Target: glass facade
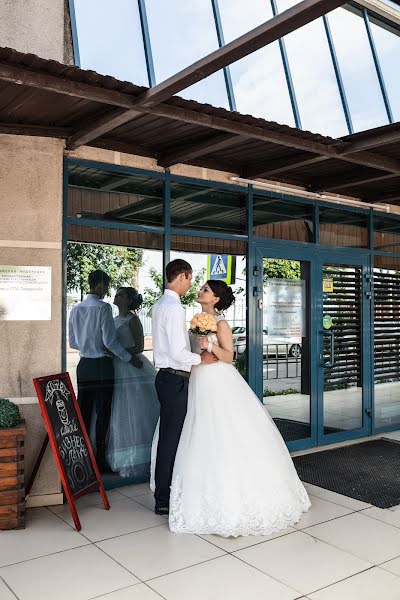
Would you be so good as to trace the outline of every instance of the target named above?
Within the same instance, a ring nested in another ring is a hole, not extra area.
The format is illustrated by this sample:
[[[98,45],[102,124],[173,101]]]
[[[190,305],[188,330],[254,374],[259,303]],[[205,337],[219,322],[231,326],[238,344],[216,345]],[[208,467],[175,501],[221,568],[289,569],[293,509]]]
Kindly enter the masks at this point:
[[[292,448],[312,446],[328,440],[338,441],[396,427],[400,421],[399,384],[399,337],[397,333],[400,260],[400,220],[398,216],[248,188],[148,171],[71,159],[68,163],[68,210],[66,216],[66,242],[129,248],[144,251],[143,273],[139,273],[137,284],[147,295],[161,290],[163,265],[174,257],[187,257],[195,268],[198,285],[206,276],[207,269],[223,255],[234,261],[236,303],[228,315],[234,336],[235,365],[253,388]],[[147,351],[151,353],[151,323],[146,311],[141,317],[147,338]],[[187,312],[188,319],[197,308],[193,305]]]
[[[400,86],[397,66],[400,60],[400,27],[370,14],[367,10],[346,5],[242,59],[183,91],[178,95],[220,107],[235,109],[243,113],[335,137],[384,125],[400,119]],[[155,85],[226,43],[247,32],[296,3],[292,0],[199,0],[187,3],[182,0],[116,0],[112,3],[102,0],[70,0],[76,63],[83,68],[90,69],[141,85]]]

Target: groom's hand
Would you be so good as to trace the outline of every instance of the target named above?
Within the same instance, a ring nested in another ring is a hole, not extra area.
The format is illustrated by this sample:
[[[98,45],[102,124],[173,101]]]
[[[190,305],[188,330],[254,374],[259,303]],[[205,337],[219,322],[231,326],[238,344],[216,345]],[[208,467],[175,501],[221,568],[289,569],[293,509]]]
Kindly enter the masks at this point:
[[[218,361],[217,357],[213,354],[208,352],[209,351],[203,351],[201,354],[201,363],[204,364],[210,364]]]
[[[135,355],[132,355],[132,357],[130,361],[129,362],[131,365],[137,368],[141,368],[143,367],[143,363],[141,359]]]

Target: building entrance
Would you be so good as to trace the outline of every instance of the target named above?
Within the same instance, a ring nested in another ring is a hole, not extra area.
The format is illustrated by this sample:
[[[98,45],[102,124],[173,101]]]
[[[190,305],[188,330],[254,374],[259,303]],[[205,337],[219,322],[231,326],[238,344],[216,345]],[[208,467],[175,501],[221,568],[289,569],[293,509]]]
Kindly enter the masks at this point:
[[[371,369],[371,285],[369,257],[347,251],[328,252],[321,249],[291,249],[290,245],[282,251],[270,246],[257,247],[254,269],[258,285],[253,290],[253,319],[255,343],[254,363],[255,390],[291,449],[296,449],[359,437],[371,433],[372,404],[370,379]]]

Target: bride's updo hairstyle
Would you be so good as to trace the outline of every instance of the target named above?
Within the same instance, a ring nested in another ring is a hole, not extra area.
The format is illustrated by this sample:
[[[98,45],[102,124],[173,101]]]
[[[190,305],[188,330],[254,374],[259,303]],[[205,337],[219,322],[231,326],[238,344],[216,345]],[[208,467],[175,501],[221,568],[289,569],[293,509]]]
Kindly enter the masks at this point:
[[[215,304],[215,308],[219,311],[223,311],[227,309],[235,302],[235,298],[231,287],[227,285],[224,281],[216,280],[208,280],[207,285],[209,286],[216,297],[219,297],[219,301]]]
[[[139,309],[143,301],[143,297],[142,296],[135,288],[131,287],[120,287],[119,290],[124,290],[126,293],[129,301],[128,308],[130,311]]]

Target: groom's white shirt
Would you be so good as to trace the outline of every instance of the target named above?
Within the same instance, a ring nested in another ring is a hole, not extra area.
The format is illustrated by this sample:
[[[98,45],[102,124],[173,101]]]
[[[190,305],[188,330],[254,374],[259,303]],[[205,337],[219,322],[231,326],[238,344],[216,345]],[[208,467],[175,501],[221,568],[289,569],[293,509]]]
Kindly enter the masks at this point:
[[[152,309],[152,327],[153,349],[154,360],[156,368],[171,368],[190,372],[192,366],[200,364],[201,360],[200,355],[195,353],[191,352],[188,332],[185,317],[185,311],[180,301],[179,295],[172,290],[166,289],[163,296],[157,300]]]

